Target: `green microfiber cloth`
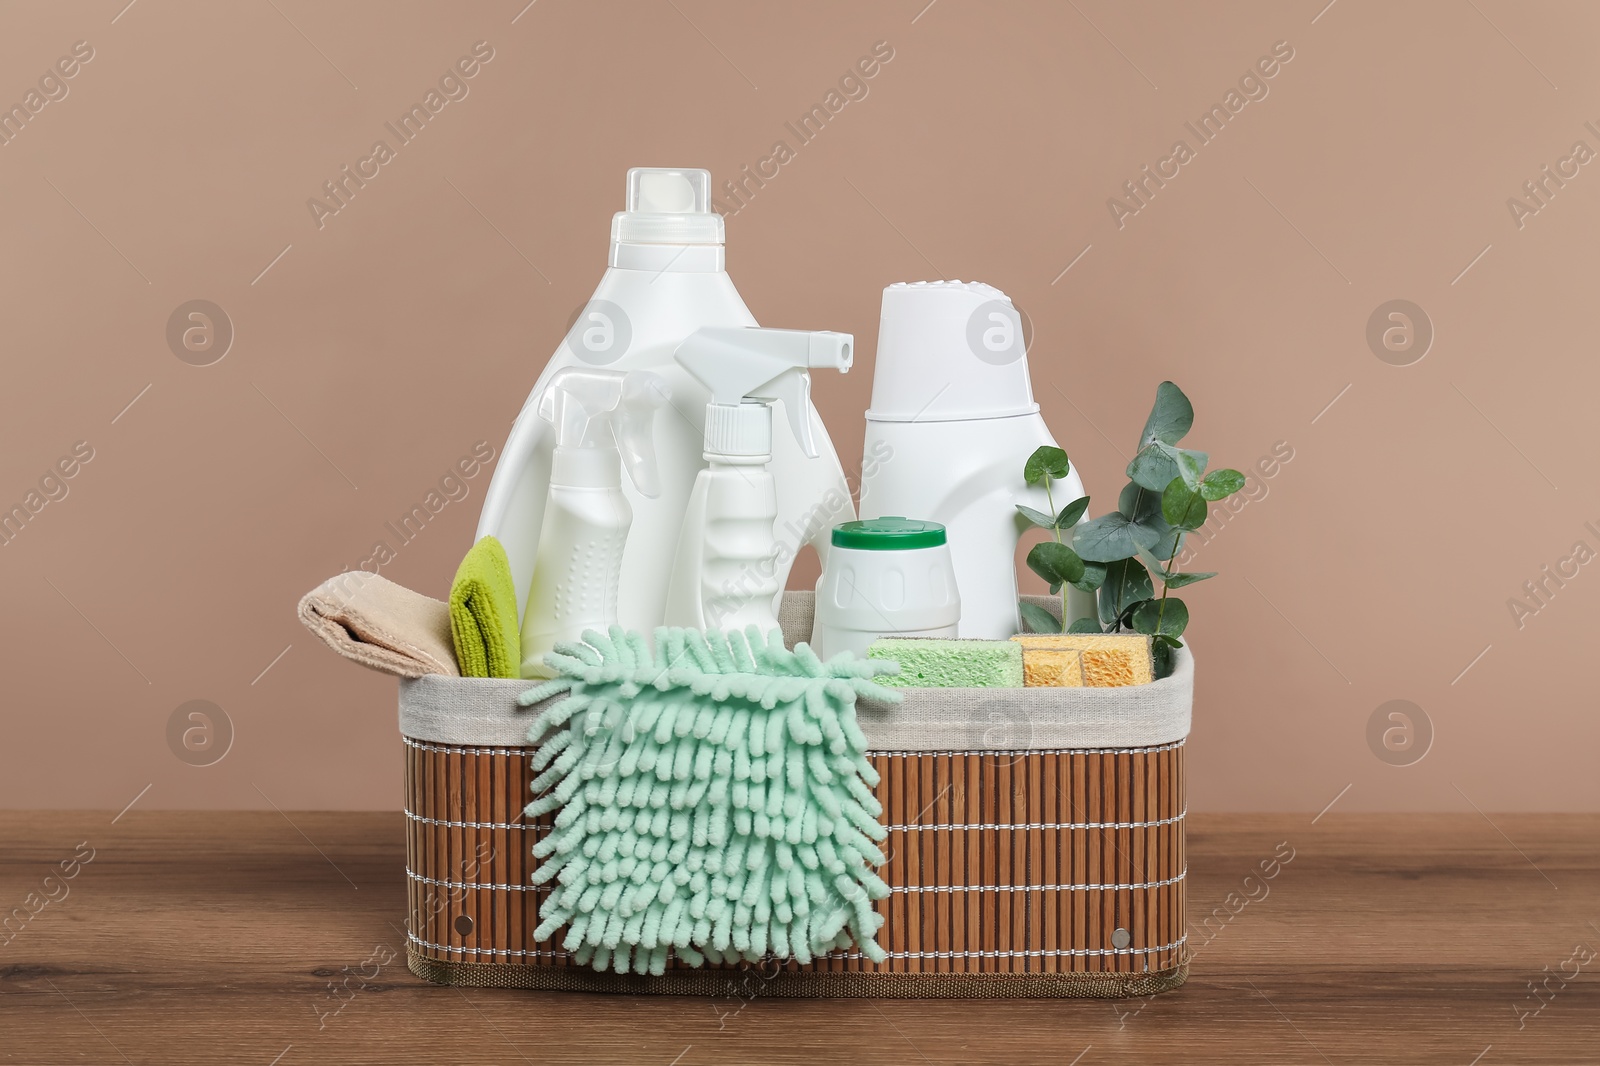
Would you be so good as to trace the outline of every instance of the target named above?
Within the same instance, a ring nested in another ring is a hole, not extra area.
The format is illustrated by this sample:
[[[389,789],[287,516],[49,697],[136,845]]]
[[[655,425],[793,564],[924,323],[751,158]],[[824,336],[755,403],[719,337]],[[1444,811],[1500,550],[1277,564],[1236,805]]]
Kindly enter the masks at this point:
[[[461,675],[467,677],[520,678],[520,645],[515,588],[505,550],[494,536],[485,536],[474,545],[462,560],[451,586],[449,601],[451,633]]]
[[[557,882],[541,906],[537,940],[567,928],[562,944],[581,966],[661,975],[670,952],[693,966],[772,957],[805,962],[854,942],[874,962],[887,957],[874,939],[882,920],[872,903],[890,890],[873,871],[886,861],[875,843],[886,838],[873,788],[877,782],[854,711],[857,697],[894,703],[902,697],[870,680],[894,665],[840,656],[824,664],[804,642],[787,652],[777,629],[764,641],[754,625],[745,634],[659,628],[653,654],[642,634],[612,626],[607,634],[586,630],[582,642],[559,642],[545,661],[562,675],[520,696],[524,706],[567,693],[539,715],[529,733],[536,776],[528,817],[557,810],[553,830],[534,846],[534,884]]]
[[[900,666],[899,678],[889,683],[904,687],[1024,687],[1023,651],[1019,644],[1008,640],[913,638],[879,638],[868,647],[868,659],[896,661]]]

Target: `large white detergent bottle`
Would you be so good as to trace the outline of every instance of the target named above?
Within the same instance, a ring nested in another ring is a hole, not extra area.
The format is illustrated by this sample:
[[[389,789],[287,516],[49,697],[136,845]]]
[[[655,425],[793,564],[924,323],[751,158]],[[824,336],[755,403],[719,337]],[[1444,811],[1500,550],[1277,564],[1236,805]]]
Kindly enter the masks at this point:
[[[978,282],[939,281],[893,284],[884,290],[871,400],[867,418],[860,514],[864,520],[893,514],[945,525],[961,603],[960,637],[1000,639],[1020,631],[1014,556],[1025,523],[1016,510],[1018,504],[1048,510],[1043,487],[1029,487],[1022,477],[1023,464],[1038,446],[1056,444],[1032,395],[1020,315],[1004,292]],[[1085,494],[1075,469],[1051,489],[1057,510]],[[1067,611],[1072,618],[1094,616],[1094,595],[1068,588]]]
[[[810,367],[849,370],[853,357],[853,339],[850,334],[751,328],[706,328],[692,334],[677,348],[676,360],[712,393],[704,415],[704,458],[709,466],[698,473],[685,514],[667,597],[665,624],[696,629],[742,629],[753,624],[764,634],[777,626],[776,608],[784,584],[777,572],[789,564],[775,533],[779,486],[769,467],[777,442],[791,434],[774,434],[772,401],[784,403],[794,442],[807,457],[819,454],[811,421],[802,414],[810,408]]]
[[[655,498],[660,492],[652,430],[657,411],[672,398],[663,377],[648,371],[619,372],[600,369],[568,368],[554,373],[538,407],[539,416],[556,430],[548,495],[521,633],[521,675],[526,678],[553,677],[543,658],[559,642],[579,639],[585,629],[605,630],[617,620],[620,569],[633,514],[622,488],[621,471],[626,468],[632,485],[644,498]]]
[[[711,177],[706,170],[634,168],[628,172],[626,209],[613,217],[608,270],[540,376],[511,431],[487,491],[475,536],[495,535],[505,546],[517,591],[519,613],[524,612],[538,549],[554,445],[553,428],[536,414],[554,373],[571,366],[653,371],[666,379],[675,412],[660,417],[655,429],[661,494],[648,499],[629,482],[621,487],[635,514],[620,570],[618,618],[623,626],[648,632],[661,623],[676,544],[692,486],[702,467],[706,389],[675,362],[672,354],[686,337],[704,327],[745,328],[757,325],[724,269],[724,221],[711,208]],[[774,578],[784,586],[794,554],[808,542],[825,558],[832,525],[855,518],[850,491],[834,447],[815,409],[807,402],[805,410],[787,415],[807,423],[818,452],[806,456],[790,433],[776,435],[770,469],[775,476],[779,535],[788,551]]]

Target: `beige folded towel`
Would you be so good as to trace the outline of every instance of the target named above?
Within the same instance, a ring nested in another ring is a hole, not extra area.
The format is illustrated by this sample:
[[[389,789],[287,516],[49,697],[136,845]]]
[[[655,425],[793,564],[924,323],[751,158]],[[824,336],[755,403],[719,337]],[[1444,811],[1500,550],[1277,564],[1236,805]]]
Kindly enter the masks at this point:
[[[410,679],[428,675],[460,676],[453,649],[448,605],[365,571],[347,571],[324,582],[300,599],[297,612],[302,623],[340,655],[373,669]]]

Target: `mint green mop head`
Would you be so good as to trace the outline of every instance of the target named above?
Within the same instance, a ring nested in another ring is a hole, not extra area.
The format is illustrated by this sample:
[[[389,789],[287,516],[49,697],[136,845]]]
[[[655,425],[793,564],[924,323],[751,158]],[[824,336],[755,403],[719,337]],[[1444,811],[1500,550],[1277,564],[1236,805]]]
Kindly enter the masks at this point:
[[[531,880],[557,884],[540,908],[539,940],[567,926],[563,947],[597,970],[662,974],[670,951],[695,966],[771,956],[803,962],[853,943],[874,962],[886,957],[874,939],[882,920],[871,905],[890,891],[873,870],[885,861],[876,844],[886,836],[872,787],[879,783],[854,713],[857,697],[894,704],[903,697],[870,679],[897,669],[892,663],[838,657],[825,664],[803,643],[790,653],[775,629],[764,643],[754,625],[746,633],[657,628],[653,656],[643,635],[612,626],[608,635],[586,630],[582,643],[560,643],[545,660],[560,676],[520,696],[523,707],[567,692],[535,720],[528,737],[537,747],[530,817],[557,810],[553,831],[534,846],[533,857],[544,860]]]

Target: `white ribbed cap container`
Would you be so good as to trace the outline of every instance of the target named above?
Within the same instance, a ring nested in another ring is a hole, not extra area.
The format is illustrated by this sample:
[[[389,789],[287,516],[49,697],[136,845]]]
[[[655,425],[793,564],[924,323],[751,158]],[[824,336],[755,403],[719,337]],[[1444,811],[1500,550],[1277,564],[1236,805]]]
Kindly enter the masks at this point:
[[[765,461],[771,455],[772,409],[767,403],[745,402],[737,404],[707,403],[704,442],[704,452],[709,457],[714,455],[730,458],[753,458]]]
[[[937,281],[894,284],[884,289],[869,419],[877,421],[943,421],[1016,416],[1037,412],[1028,371],[1021,316],[1003,291],[979,282]]]

